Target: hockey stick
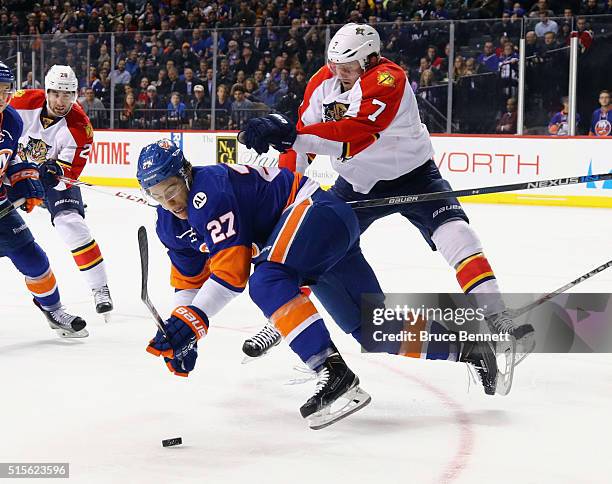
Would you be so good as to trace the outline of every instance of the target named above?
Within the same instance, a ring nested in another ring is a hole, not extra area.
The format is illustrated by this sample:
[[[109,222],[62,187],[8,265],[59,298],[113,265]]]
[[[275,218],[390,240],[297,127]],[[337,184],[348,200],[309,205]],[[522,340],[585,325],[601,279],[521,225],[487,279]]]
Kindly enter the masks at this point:
[[[552,179],[493,186],[477,188],[419,194],[403,195],[377,199],[372,199],[348,202],[354,209],[369,208],[383,206],[402,204],[408,204],[454,197],[462,197],[521,190],[544,188],[608,180],[612,180],[612,172],[602,174]]]
[[[163,321],[158,312],[150,300],[148,293],[148,240],[146,228],[142,225],[138,230],[138,240],[141,264],[141,299],[151,313],[158,328],[164,335],[167,339],[168,336],[164,326]]]
[[[58,176],[60,180],[66,183],[82,187],[86,187],[92,190],[106,195],[113,196],[127,200],[143,205],[146,205],[152,207],[156,207],[156,205],[149,202],[146,198],[142,197],[135,196],[131,194],[125,192],[119,191],[112,193],[98,188],[96,185],[62,176]]]
[[[582,282],[594,276],[612,266],[612,260],[611,260],[586,273],[576,279],[556,290],[541,297],[537,300],[522,307],[509,312],[512,318],[516,318],[549,300],[563,293]]]
[[[26,200],[24,199],[26,198],[20,198],[1,210],[0,211],[0,219],[1,219],[13,210],[18,208],[24,204]]]

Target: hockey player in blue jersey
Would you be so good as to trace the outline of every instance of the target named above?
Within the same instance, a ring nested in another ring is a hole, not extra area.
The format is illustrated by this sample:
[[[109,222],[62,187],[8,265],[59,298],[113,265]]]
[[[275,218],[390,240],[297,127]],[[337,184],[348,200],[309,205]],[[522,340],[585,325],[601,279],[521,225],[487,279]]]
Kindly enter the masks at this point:
[[[4,183],[8,182],[11,186],[16,199],[23,199],[22,208],[29,212],[44,199],[44,189],[39,179],[39,173],[35,164],[23,162],[16,156],[18,141],[23,129],[23,123],[16,110],[9,105],[14,89],[15,80],[11,71],[4,63],[0,62],[0,257],[8,257],[16,268],[25,276],[26,285],[33,295],[35,304],[45,315],[51,327],[57,331],[61,337],[87,337],[86,323],[82,318],[67,313],[61,304],[59,291],[46,254],[36,242],[26,224],[8,199]]]
[[[349,369],[336,349],[316,308],[299,287],[304,284],[327,288],[326,309],[330,310],[336,294],[339,305],[351,300],[350,307],[340,309],[354,315],[351,325],[341,325],[342,329],[361,341],[360,297],[365,293],[383,295],[377,280],[359,247],[359,227],[356,216],[347,204],[321,189],[314,181],[285,169],[224,165],[193,167],[185,160],[182,151],[167,139],[143,148],[139,158],[137,177],[142,188],[162,206],[158,210],[157,233],[167,248],[172,264],[172,284],[176,290],[177,307],[165,324],[168,337],[159,331],[146,349],[154,355],[163,356],[168,368],[177,375],[185,376],[194,368],[197,355],[197,344],[208,332],[209,320],[249,284],[249,295],[303,362],[318,374],[319,381],[315,393],[301,408],[302,416],[309,419],[312,428],[321,428],[366,405],[370,398],[359,386],[359,379]],[[495,393],[497,369],[494,355],[487,345],[465,345],[452,351],[448,343],[445,348],[437,347],[435,353],[424,355],[431,359],[448,359],[470,363],[477,367],[487,393]],[[336,413],[329,413],[331,403],[340,398],[349,402]],[[444,327],[431,325],[431,332],[449,332]],[[255,268],[250,276],[251,262]]]

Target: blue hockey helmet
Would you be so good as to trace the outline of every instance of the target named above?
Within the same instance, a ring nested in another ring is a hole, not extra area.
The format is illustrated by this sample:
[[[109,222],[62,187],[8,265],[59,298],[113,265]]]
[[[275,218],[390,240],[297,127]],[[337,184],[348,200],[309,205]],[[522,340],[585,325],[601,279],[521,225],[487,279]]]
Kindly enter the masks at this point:
[[[185,164],[185,159],[182,150],[169,139],[162,139],[154,143],[150,144],[143,148],[140,153],[137,165],[137,172],[136,176],[141,187],[146,190],[170,177],[178,175],[184,176],[183,168]]]
[[[13,89],[15,82],[15,78],[13,73],[9,67],[4,63],[0,60],[0,83],[7,83],[11,85],[11,89]]]

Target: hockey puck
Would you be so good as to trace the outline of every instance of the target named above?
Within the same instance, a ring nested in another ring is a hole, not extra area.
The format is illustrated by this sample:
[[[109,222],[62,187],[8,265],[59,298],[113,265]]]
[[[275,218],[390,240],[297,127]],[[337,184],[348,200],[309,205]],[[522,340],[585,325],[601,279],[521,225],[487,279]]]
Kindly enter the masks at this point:
[[[167,447],[180,445],[182,444],[182,440],[181,436],[176,438],[162,440],[162,445],[163,447]]]

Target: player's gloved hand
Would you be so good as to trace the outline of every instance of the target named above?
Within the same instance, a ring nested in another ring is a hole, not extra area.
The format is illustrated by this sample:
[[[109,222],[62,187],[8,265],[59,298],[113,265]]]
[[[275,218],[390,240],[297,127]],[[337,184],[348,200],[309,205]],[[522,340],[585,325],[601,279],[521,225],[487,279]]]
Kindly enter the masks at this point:
[[[275,113],[252,119],[248,121],[244,130],[239,135],[239,141],[243,142],[247,148],[253,149],[259,154],[266,153],[271,146],[281,153],[292,147],[295,141],[297,134],[294,124],[287,118],[280,114]]]
[[[194,369],[198,354],[197,351],[197,342],[195,342],[192,347],[185,352],[181,357],[177,356],[172,359],[165,357],[163,358],[169,370],[177,376],[187,377],[190,371]]]
[[[11,194],[11,198],[16,200],[24,198],[26,201],[22,208],[29,213],[33,210],[35,206],[42,204],[45,196],[44,186],[39,179],[39,172],[35,163],[22,162],[9,166],[7,170],[7,177],[12,185]]]
[[[177,358],[181,359],[187,356],[190,350],[195,347],[195,343],[200,339],[206,335],[208,327],[208,319],[205,313],[198,308],[190,305],[191,306],[178,306],[172,313],[171,317],[163,323],[168,337],[166,337],[159,329],[156,335],[149,343],[147,351],[156,356],[163,356],[171,360]]]
[[[45,188],[52,188],[56,186],[60,183],[59,177],[64,175],[64,172],[61,166],[54,160],[48,160],[38,166],[38,170],[40,174],[40,178]]]

